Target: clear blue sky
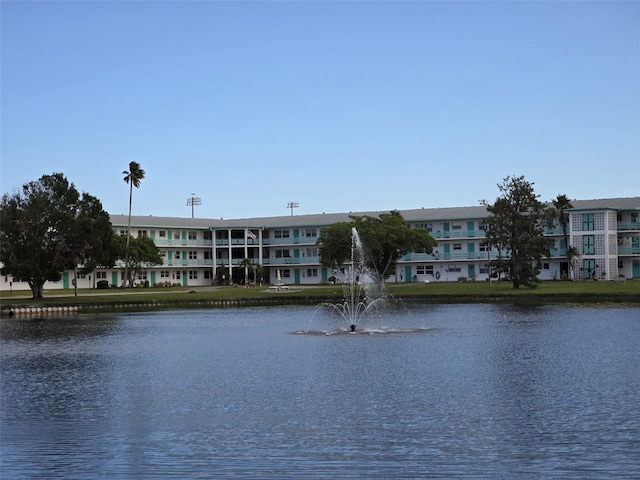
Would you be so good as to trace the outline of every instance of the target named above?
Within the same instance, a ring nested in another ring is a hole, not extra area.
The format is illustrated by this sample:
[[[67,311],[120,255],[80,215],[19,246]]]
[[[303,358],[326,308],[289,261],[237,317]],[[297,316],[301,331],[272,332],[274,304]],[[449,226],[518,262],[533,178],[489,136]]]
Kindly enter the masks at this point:
[[[640,2],[482,2],[372,1],[195,2],[1,1],[1,193],[13,193],[24,183],[60,171],[80,189],[100,198],[109,213],[127,213],[129,191],[121,173],[133,159],[147,172],[140,188],[134,191],[133,214],[190,217],[186,201],[192,191],[203,199],[195,216],[217,218],[288,215],[287,202],[300,202],[296,214],[477,205],[479,199],[495,200],[503,177],[524,175],[544,201],[561,193],[577,199],[640,195]]]

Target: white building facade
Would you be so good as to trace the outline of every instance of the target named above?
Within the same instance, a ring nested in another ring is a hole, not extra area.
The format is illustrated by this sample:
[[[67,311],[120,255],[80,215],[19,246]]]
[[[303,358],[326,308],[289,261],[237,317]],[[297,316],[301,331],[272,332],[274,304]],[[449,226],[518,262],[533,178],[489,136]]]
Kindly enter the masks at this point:
[[[164,259],[162,265],[146,268],[135,281],[139,284],[160,285],[209,286],[215,282],[217,268],[225,268],[225,282],[247,283],[246,258],[253,264],[262,266],[263,278],[257,278],[258,282],[273,283],[280,282],[291,285],[312,285],[327,282],[333,273],[320,264],[317,242],[321,229],[337,222],[349,221],[351,213],[340,213],[227,220],[131,216],[131,233],[133,237],[147,236],[153,239]],[[577,280],[602,280],[619,278],[640,278],[640,197],[572,201],[574,208],[569,211],[569,243],[578,250],[579,256],[570,268],[566,259],[567,247],[562,229],[557,219],[549,219],[545,232],[552,245],[549,257],[542,260],[540,280],[553,280],[568,277]],[[484,222],[488,215],[485,206],[405,210],[400,212],[410,228],[426,228],[439,243],[431,254],[411,252],[399,260],[395,273],[386,281],[395,282],[458,281],[462,278],[481,281],[490,278],[489,260],[497,258],[497,251],[484,247]],[[99,280],[105,280],[112,286],[122,285],[124,278],[124,265],[109,269],[99,269],[89,275],[74,279],[73,272],[64,272],[62,282],[48,282],[44,288],[72,288],[75,281],[79,288],[94,288]],[[27,283],[5,275],[0,282],[0,291],[29,289]],[[116,234],[127,234],[127,215],[111,215],[111,221]],[[353,214],[377,216],[383,212],[361,212]]]

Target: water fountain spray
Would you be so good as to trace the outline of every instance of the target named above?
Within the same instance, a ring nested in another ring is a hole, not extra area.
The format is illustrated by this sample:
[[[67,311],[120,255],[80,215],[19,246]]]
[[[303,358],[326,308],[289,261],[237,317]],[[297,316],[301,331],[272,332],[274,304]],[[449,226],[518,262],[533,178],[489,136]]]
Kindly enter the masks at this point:
[[[322,304],[330,307],[342,317],[351,332],[355,332],[358,324],[361,320],[374,306],[381,298],[372,299],[369,294],[368,288],[375,284],[370,273],[365,264],[362,243],[356,228],[353,226],[352,231],[350,261],[349,267],[343,272],[336,272],[336,276],[341,282],[343,290],[343,302],[339,303],[326,303]]]

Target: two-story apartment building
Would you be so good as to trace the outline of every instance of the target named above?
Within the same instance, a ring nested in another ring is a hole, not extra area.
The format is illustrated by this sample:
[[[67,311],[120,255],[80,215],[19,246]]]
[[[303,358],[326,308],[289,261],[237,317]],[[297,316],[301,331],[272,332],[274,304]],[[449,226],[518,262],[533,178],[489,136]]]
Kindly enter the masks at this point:
[[[319,214],[235,219],[205,219],[135,216],[131,218],[131,236],[148,236],[154,240],[164,260],[162,265],[146,269],[137,280],[152,285],[164,283],[197,286],[212,285],[217,267],[226,268],[231,282],[240,283],[245,280],[245,259],[263,267],[266,283],[282,282],[293,285],[317,284],[328,280],[333,274],[320,264],[317,242],[321,229],[334,223],[350,220],[350,213]],[[545,232],[552,246],[548,257],[542,261],[540,279],[545,280],[560,279],[566,275],[576,280],[611,279],[623,275],[627,278],[640,278],[640,197],[571,201],[574,207],[569,213],[568,242],[578,250],[579,255],[570,269],[566,259],[567,247],[562,229],[557,219],[549,219]],[[395,274],[386,280],[394,282],[457,281],[461,276],[482,281],[490,276],[489,260],[497,258],[498,252],[484,246],[484,222],[488,215],[485,206],[404,210],[400,211],[410,228],[426,228],[439,243],[431,254],[411,252],[399,260]],[[91,275],[77,279],[79,288],[93,287],[98,280],[106,280],[112,285],[122,285],[124,277],[123,265],[110,269],[99,269]],[[127,215],[111,215],[115,233],[126,234],[128,219]],[[1,281],[1,290],[28,288],[26,283],[7,276]],[[61,282],[47,284],[45,288],[69,288],[73,282],[73,272],[65,272]],[[376,216],[383,212],[359,212],[353,214]]]

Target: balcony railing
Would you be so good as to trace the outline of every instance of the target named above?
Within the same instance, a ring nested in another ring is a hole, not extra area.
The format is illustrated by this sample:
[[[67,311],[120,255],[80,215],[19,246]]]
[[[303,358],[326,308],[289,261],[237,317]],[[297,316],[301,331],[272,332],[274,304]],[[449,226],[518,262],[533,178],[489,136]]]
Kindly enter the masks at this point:
[[[451,230],[449,231],[443,231],[429,232],[435,239],[444,238],[448,239],[451,238],[485,238],[485,230]]]
[[[218,246],[227,246],[230,244],[236,246],[244,246],[242,245],[256,246],[260,245],[259,239],[253,239],[249,238],[245,239],[241,238],[234,238],[230,239],[224,238],[226,239],[216,239],[215,243],[217,247]]]
[[[619,222],[617,226],[618,231],[631,231],[636,230],[640,231],[640,223],[636,222],[623,223]]]
[[[300,257],[268,258],[264,258],[264,264],[277,265],[292,265],[315,264],[319,264],[320,262],[319,257]]]
[[[212,246],[212,240],[205,240],[201,239],[195,240],[177,239],[155,238],[154,243],[159,247],[185,246]]]
[[[435,253],[431,254],[423,253],[410,253],[402,257],[402,260],[409,262],[422,261],[431,261],[454,260],[486,260],[488,257],[486,252],[454,252],[450,253]],[[492,259],[498,258],[498,252],[491,252],[490,257]]]
[[[213,266],[213,259],[164,259],[163,266],[207,266]]]
[[[562,227],[560,226],[554,226],[556,227],[548,228],[550,227],[545,227],[543,231],[545,235],[560,235],[564,233]]]
[[[296,238],[292,237],[286,238],[263,238],[263,245],[316,245],[318,237],[300,237]]]
[[[231,263],[227,257],[223,259],[217,259],[216,262],[216,266],[228,267],[230,262],[232,266],[237,266],[241,264],[244,260],[245,259],[232,259],[231,258]],[[259,265],[259,263],[258,259],[254,258],[252,259],[251,259],[254,265]]]

